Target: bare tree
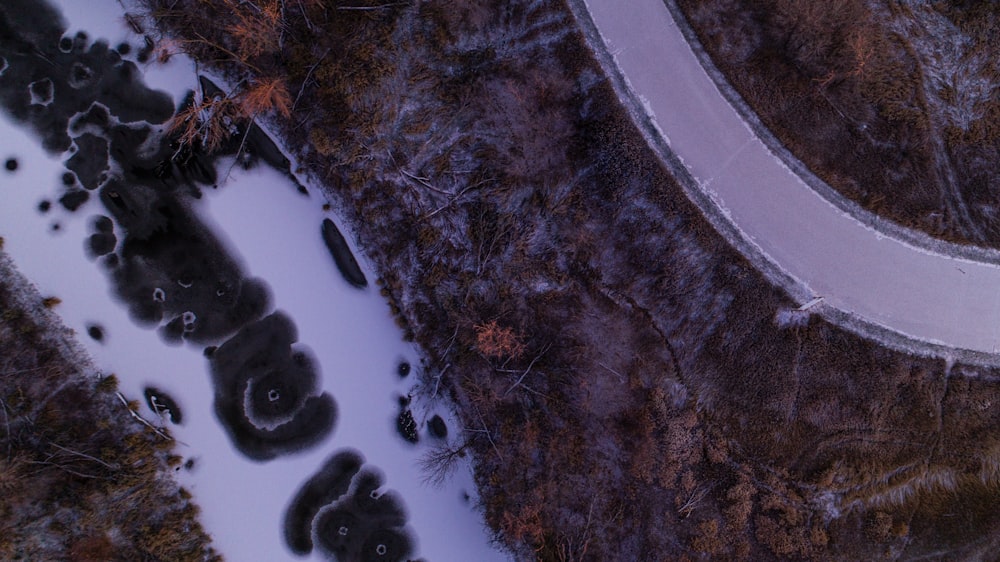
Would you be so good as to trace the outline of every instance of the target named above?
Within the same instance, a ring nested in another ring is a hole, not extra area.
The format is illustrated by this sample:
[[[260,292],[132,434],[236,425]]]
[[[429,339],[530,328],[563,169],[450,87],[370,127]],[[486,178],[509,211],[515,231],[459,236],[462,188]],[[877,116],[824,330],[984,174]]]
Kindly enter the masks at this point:
[[[460,460],[464,458],[468,447],[468,442],[464,442],[460,445],[441,445],[425,453],[418,462],[418,466],[424,474],[423,483],[438,487],[442,486],[455,471]]]

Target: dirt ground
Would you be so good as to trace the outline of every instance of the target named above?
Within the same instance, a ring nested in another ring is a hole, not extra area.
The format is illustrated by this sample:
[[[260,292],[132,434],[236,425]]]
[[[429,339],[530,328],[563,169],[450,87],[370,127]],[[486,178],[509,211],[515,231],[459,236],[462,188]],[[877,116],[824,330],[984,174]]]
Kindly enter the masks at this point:
[[[681,0],[677,2],[719,69],[783,144],[839,193],[877,214],[944,240],[1000,248],[1000,224],[996,204],[1000,183],[994,166],[1000,145],[997,49],[992,32],[1000,17],[1000,9],[993,3],[910,3],[890,1],[842,0],[820,4],[780,0]]]
[[[279,82],[282,90],[260,114],[282,133],[302,172],[323,183],[381,276],[378,282],[401,326],[427,355],[420,374],[424,399],[453,401],[464,423],[465,444],[428,459],[429,477],[447,473],[449,460],[472,453],[485,517],[499,541],[525,560],[911,559],[923,556],[987,560],[997,545],[998,455],[998,373],[889,351],[820,320],[788,312],[795,304],[771,286],[709,226],[641,140],[587,51],[566,6],[558,2],[419,2],[415,3],[259,2],[252,8],[234,1],[146,0],[156,22],[172,38],[159,44],[185,51],[248,85]],[[254,45],[241,40],[250,29],[272,33]]]

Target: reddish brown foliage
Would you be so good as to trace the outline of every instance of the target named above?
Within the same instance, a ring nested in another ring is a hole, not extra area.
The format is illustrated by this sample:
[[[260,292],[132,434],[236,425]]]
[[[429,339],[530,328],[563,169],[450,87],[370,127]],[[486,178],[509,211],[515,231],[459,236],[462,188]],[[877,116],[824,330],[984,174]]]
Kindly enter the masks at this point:
[[[281,8],[277,0],[268,0],[249,7],[244,3],[236,0],[225,0],[226,5],[236,20],[225,27],[228,35],[232,38],[236,45],[236,50],[245,62],[267,53],[276,51],[279,47],[280,31],[282,23]]]
[[[116,553],[116,549],[107,535],[102,533],[98,535],[90,535],[74,543],[69,550],[68,557],[71,562],[93,562],[113,559]]]
[[[244,116],[251,118],[260,114],[275,111],[288,118],[291,113],[292,100],[284,81],[280,78],[263,78],[253,80],[250,87],[245,90],[240,94],[239,101],[240,109]]]
[[[476,348],[482,353],[488,357],[496,359],[517,359],[521,357],[525,348],[522,337],[509,327],[502,327],[494,319],[483,324],[475,325],[476,339]]]

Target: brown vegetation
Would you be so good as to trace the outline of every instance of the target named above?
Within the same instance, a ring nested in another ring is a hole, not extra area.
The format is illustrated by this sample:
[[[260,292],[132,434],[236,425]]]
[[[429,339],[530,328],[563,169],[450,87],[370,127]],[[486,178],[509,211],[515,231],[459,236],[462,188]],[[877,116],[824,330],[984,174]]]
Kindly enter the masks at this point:
[[[218,559],[208,545],[209,539],[197,520],[197,507],[179,495],[179,488],[171,478],[165,458],[173,443],[151,429],[134,422],[118,400],[114,375],[97,380],[61,353],[58,338],[66,337],[51,327],[39,324],[37,315],[12,296],[9,275],[5,277],[0,290],[0,456],[0,560],[184,560],[197,561]],[[37,298],[34,307],[44,306]]]
[[[587,52],[564,5],[516,0],[511,2],[312,3],[284,12],[282,50],[253,68],[212,51],[197,53],[206,62],[222,60],[234,83],[252,76],[284,76],[295,96],[291,118],[274,120],[301,166],[325,184],[381,274],[379,285],[406,329],[426,352],[422,388],[428,399],[445,393],[459,406],[462,439],[426,458],[432,472],[468,451],[472,455],[486,519],[500,540],[524,560],[870,559],[915,557],[945,548],[954,557],[972,557],[997,543],[998,518],[984,507],[995,499],[999,447],[981,439],[1000,427],[997,373],[888,351],[814,318],[795,328],[779,327],[775,315],[794,304],[759,275],[713,231],[641,141]],[[182,38],[229,45],[211,6],[191,0],[147,0],[165,28]],[[846,33],[844,62],[830,82],[878,75],[866,40]],[[790,38],[808,62],[839,46],[814,43]],[[832,69],[817,65],[804,83],[814,89]],[[901,90],[894,111],[919,123]],[[957,524],[934,522],[954,512],[970,513]],[[814,18],[835,17],[816,4]],[[968,512],[954,509],[972,497]]]
[[[717,66],[778,139],[818,175],[847,198],[902,225],[957,242],[1000,247],[1000,215],[996,203],[1000,190],[1000,179],[992,164],[1000,153],[1000,100],[994,92],[1000,76],[996,66],[997,53],[993,30],[1000,19],[1000,9],[989,3],[911,3],[844,0],[833,2],[800,2],[792,0],[677,0]]]
[[[176,50],[216,64],[233,63],[254,72],[252,77],[238,82],[234,90],[223,96],[201,98],[179,112],[169,126],[169,130],[182,146],[195,143],[208,152],[216,150],[231,137],[236,122],[255,119],[273,112],[285,118],[289,118],[293,102],[284,77],[273,73],[269,74],[260,69],[276,70],[274,60],[280,53],[284,31],[283,13],[287,8],[283,0],[262,0],[255,2],[235,0],[220,0],[216,2],[204,2],[202,8],[209,11],[215,25],[220,27],[204,34],[196,33],[183,39],[163,38],[159,40],[157,61],[165,63]],[[150,13],[155,18],[176,20],[176,25],[187,25],[187,15],[173,6],[159,8]],[[299,8],[303,9],[317,3],[298,0]]]

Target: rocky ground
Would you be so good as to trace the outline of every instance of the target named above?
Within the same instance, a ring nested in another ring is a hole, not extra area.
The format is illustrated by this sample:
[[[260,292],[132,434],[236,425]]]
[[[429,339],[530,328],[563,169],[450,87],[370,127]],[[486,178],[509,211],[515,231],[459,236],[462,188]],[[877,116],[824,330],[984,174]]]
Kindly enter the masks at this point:
[[[421,387],[426,399],[453,400],[464,422],[464,443],[428,458],[429,478],[446,475],[449,459],[472,454],[485,515],[497,538],[525,560],[769,559],[906,559],[932,555],[987,559],[995,546],[998,450],[990,435],[998,428],[996,372],[888,351],[808,315],[790,312],[793,302],[773,288],[713,231],[642,142],[590,56],[566,7],[559,2],[371,3],[366,2],[145,0],[147,33],[160,26],[158,58],[182,50],[231,77],[233,103],[255,102],[253,113],[281,131],[302,172],[326,184],[382,278],[378,281],[400,323],[425,352]],[[211,143],[206,125],[185,140],[193,146]]]
[[[805,164],[844,196],[893,221],[943,239],[996,248],[1000,243],[1000,218],[996,204],[1000,181],[993,165],[1000,148],[997,123],[1000,107],[996,50],[992,32],[1000,15],[997,5],[986,3],[912,3],[871,0],[845,0],[820,4],[780,0],[677,0],[679,5],[718,67],[769,128]]]

